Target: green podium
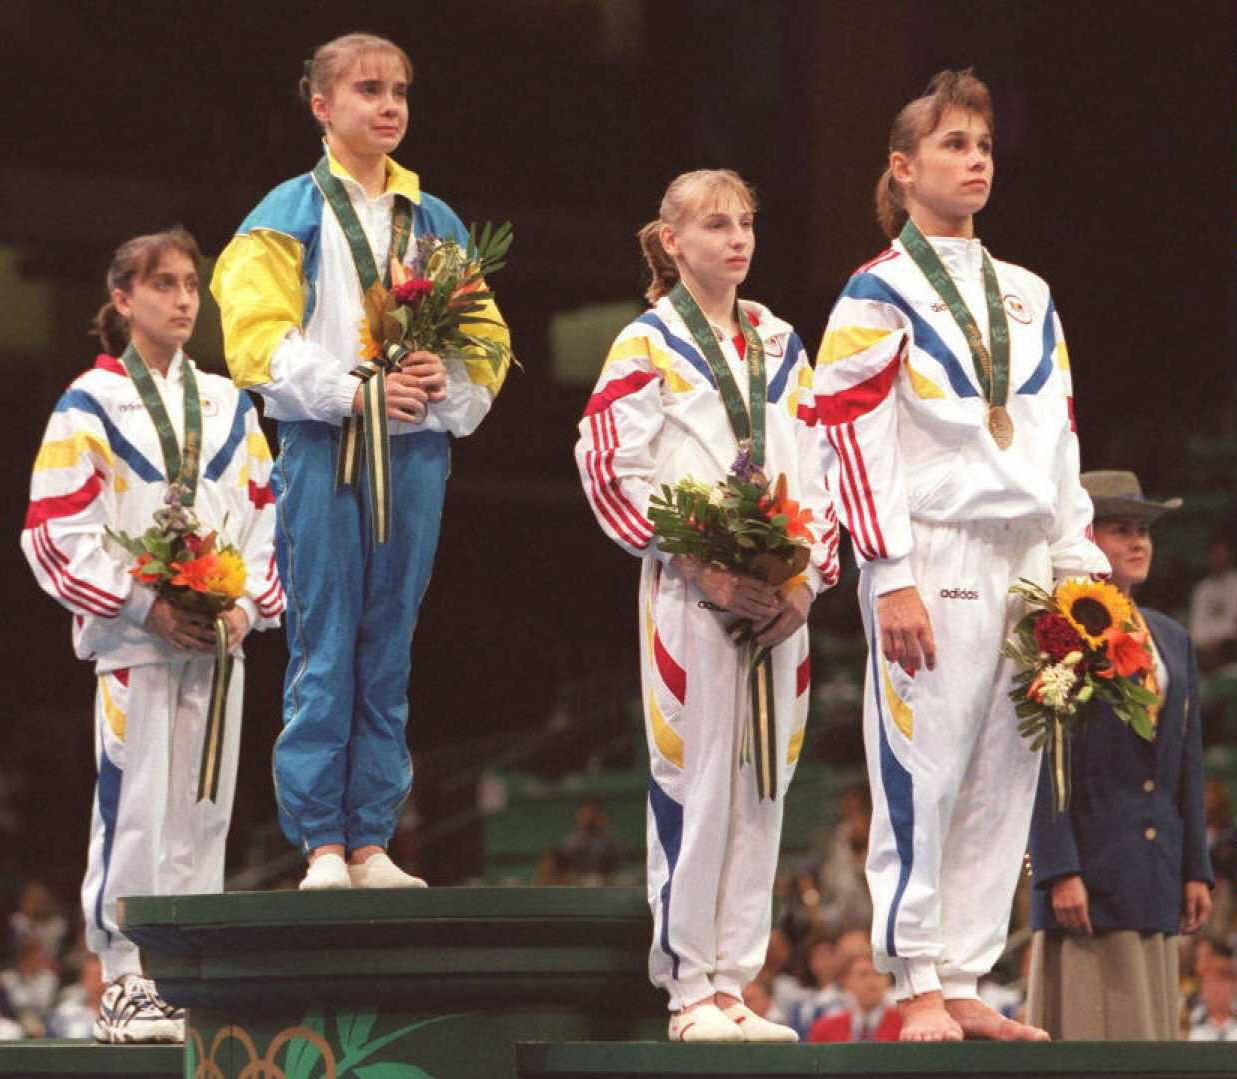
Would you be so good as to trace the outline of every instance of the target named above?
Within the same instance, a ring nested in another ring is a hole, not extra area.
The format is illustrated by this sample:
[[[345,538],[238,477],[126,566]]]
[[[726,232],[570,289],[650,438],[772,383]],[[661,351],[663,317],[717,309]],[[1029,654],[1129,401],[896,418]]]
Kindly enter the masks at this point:
[[[664,1037],[664,1004],[646,979],[650,919],[644,892],[638,889],[443,888],[398,890],[241,893],[122,900],[123,930],[141,946],[146,972],[156,979],[166,1000],[190,1009],[183,1074],[190,1079],[426,1079],[504,1079],[516,1076],[516,1042],[628,1041]]]

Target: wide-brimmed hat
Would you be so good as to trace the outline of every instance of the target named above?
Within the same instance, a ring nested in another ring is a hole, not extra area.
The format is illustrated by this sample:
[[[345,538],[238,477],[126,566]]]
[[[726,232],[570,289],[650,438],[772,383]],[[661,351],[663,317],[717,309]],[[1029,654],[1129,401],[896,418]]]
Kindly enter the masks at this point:
[[[1099,470],[1081,473],[1082,486],[1090,493],[1094,508],[1094,518],[1098,520],[1106,518],[1126,518],[1147,521],[1153,520],[1166,512],[1180,508],[1182,504],[1182,498],[1171,498],[1159,503],[1145,498],[1137,475],[1133,471],[1111,470]]]

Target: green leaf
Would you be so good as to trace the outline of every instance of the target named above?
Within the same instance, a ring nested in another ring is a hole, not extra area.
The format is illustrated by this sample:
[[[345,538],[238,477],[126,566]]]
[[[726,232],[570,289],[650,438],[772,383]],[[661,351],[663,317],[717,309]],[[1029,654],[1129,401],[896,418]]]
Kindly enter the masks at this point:
[[[363,1047],[377,1019],[377,1011],[365,1012],[337,1012],[336,1017],[336,1026],[340,1045],[345,1055],[350,1055]]]
[[[288,1043],[284,1060],[284,1073],[287,1079],[310,1079],[321,1057],[321,1050],[312,1042],[303,1038],[293,1038]],[[325,1022],[319,1013],[308,1013],[299,1025],[320,1035],[325,1035]]]

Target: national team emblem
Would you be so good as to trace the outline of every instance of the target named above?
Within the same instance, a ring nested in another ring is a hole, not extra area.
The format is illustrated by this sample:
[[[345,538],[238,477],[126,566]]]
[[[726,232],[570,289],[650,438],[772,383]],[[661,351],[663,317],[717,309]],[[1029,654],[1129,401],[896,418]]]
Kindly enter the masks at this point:
[[[1021,299],[1013,294],[1008,294],[1003,297],[1004,306],[1008,316],[1025,325],[1029,325],[1032,320],[1030,313]]]
[[[214,416],[218,414],[219,408],[216,402],[212,399],[205,396],[200,396],[202,414],[205,416]]]
[[[768,339],[764,344],[764,350],[767,357],[779,358],[783,356],[785,352],[785,340],[783,336],[779,335]]]

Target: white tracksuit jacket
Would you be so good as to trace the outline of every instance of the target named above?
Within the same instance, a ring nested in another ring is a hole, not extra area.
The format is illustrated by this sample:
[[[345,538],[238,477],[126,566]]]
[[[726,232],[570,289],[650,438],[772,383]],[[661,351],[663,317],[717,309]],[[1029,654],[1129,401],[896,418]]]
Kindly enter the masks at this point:
[[[873,942],[879,964],[895,975],[898,996],[944,988],[945,996],[968,997],[1000,952],[1034,798],[1038,761],[1018,736],[1008,692],[1012,670],[997,654],[1021,608],[1008,595],[1008,587],[1023,576],[1050,587],[1054,577],[1108,571],[1107,561],[1090,539],[1091,503],[1081,485],[1068,356],[1061,326],[1045,281],[1018,266],[993,259],[1011,336],[1008,411],[1015,429],[1011,447],[1001,450],[985,427],[987,410],[965,338],[948,308],[897,240],[851,277],[833,309],[818,358],[814,382],[818,414],[827,438],[830,481],[861,568],[860,601],[870,648],[865,699],[865,736],[874,807],[868,869],[875,907]],[[874,610],[877,595],[916,585],[931,618],[937,647],[937,669],[909,675],[882,659]],[[988,323],[979,240],[929,237],[988,341]]]
[[[735,460],[737,445],[711,371],[669,300],[664,298],[617,335],[579,427],[576,458],[586,496],[604,532],[643,561],[639,605],[646,732],[651,761],[648,827],[648,891],[655,924],[649,967],[653,982],[669,992],[671,1011],[721,990],[738,995],[764,961],[783,800],[757,802],[753,767],[737,768],[738,741],[746,712],[747,672],[724,628],[734,617],[699,607],[702,596],[669,566],[669,558],[657,550],[647,512],[650,494],[687,477],[709,484],[722,480]],[[837,520],[820,465],[823,449],[810,393],[811,367],[794,329],[758,304],[743,303],[764,345],[768,380],[766,474],[787,476],[789,496],[812,510],[814,538],[807,578],[815,593],[837,582]],[[801,747],[808,705],[809,663],[806,626],[773,651],[780,790],[784,794]],[[748,371],[733,340],[720,345],[746,400]]]

